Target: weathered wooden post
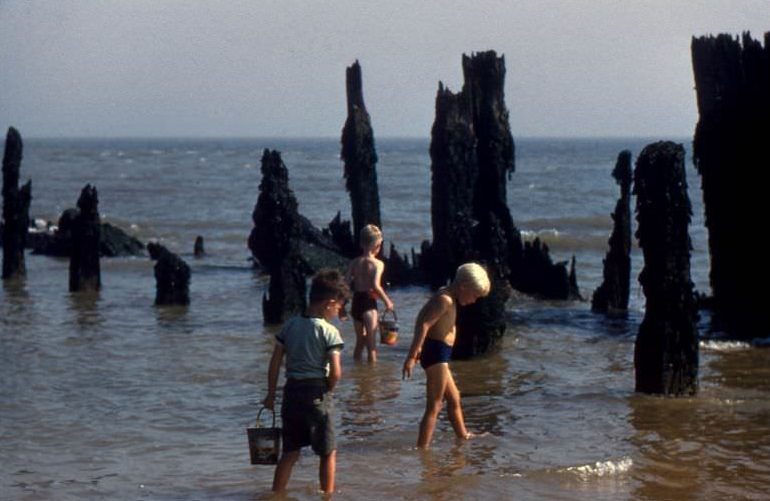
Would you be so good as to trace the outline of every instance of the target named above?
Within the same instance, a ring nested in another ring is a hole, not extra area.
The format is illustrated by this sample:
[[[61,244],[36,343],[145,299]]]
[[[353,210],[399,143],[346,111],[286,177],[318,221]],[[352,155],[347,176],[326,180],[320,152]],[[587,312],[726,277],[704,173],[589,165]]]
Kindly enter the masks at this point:
[[[444,285],[451,279],[458,266],[476,257],[474,253],[473,230],[475,223],[473,216],[473,205],[474,189],[478,175],[475,137],[469,100],[465,93],[453,93],[439,83],[435,106],[435,120],[432,128],[430,149],[432,182],[431,187],[431,219],[433,240],[426,266],[429,280],[433,287]]]
[[[204,241],[203,237],[199,235],[196,238],[194,242],[194,252],[193,250],[194,257],[199,258],[205,256],[206,252],[205,253]]]
[[[765,217],[767,213],[765,173],[770,169],[770,80],[770,33],[765,33],[764,46],[744,32],[741,40],[725,34],[692,39],[691,49],[699,115],[693,146],[694,163],[700,175],[705,211],[705,223],[709,233],[710,277],[715,313],[712,319],[719,329],[738,339],[764,338],[770,334],[770,312],[766,304],[767,294],[757,294],[757,284],[770,284],[770,269],[761,258],[753,258],[744,244],[766,225]]]
[[[634,357],[637,392],[673,395],[694,394],[697,390],[698,358],[698,335],[696,325],[697,315],[690,273],[690,254],[691,244],[688,231],[692,211],[687,192],[684,164],[685,153],[683,146],[668,142],[659,142],[646,146],[637,160],[634,176],[634,193],[637,198],[636,206],[638,226],[636,234],[643,252],[644,267],[639,277],[646,299],[645,315],[636,340]]]
[[[98,211],[98,196],[96,188],[89,184],[84,187],[77,202],[78,212],[74,219],[70,230],[72,237],[69,273],[69,288],[70,292],[83,291],[97,291],[101,289],[100,266],[100,240],[101,232],[100,217]]]
[[[272,151],[265,149],[261,161],[262,180],[259,187],[260,193],[252,215],[254,226],[249,238],[248,244],[254,257],[266,270],[270,275],[269,291],[263,297],[263,312],[265,324],[281,323],[290,315],[302,313],[306,305],[306,277],[309,272],[299,255],[298,245],[301,227],[301,223],[296,199],[288,184],[288,171],[278,151]]]
[[[31,200],[31,181],[27,182],[20,190],[18,186],[20,166],[23,155],[23,143],[19,132],[11,126],[7,133],[2,167],[3,173],[3,185],[2,189],[3,201],[3,220],[2,231],[3,261],[2,278],[7,280],[26,276],[25,257],[24,255],[29,225],[29,208]]]
[[[150,243],[146,246],[151,258],[155,260],[154,273],[156,280],[156,294],[155,305],[161,306],[168,305],[188,305],[190,301],[189,288],[191,273],[190,269],[186,262],[163,246],[156,243]]]
[[[603,263],[603,282],[595,291],[592,300],[592,310],[596,312],[614,314],[626,312],[628,307],[630,284],[631,262],[631,185],[632,181],[631,152],[625,149],[618,156],[616,164],[612,174],[621,190],[621,194],[612,217],[614,224],[612,233],[609,240],[609,249]]]
[[[372,126],[363,98],[361,69],[357,60],[353,65],[346,69],[347,117],[342,133],[341,144],[341,156],[344,162],[344,175],[351,202],[354,243],[358,243],[361,229],[368,224],[374,224],[381,228],[380,207],[376,169],[377,157]]]

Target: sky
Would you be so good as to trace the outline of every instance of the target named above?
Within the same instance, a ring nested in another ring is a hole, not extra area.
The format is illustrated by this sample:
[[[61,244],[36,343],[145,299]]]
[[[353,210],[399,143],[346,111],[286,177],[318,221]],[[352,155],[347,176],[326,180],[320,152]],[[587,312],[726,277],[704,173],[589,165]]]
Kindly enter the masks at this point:
[[[462,87],[461,55],[492,49],[506,58],[505,94],[514,137],[691,137],[698,119],[690,55],[691,36],[749,31],[759,40],[770,27],[770,0],[520,0],[374,0],[224,0],[0,0],[0,127],[16,126],[24,137],[339,137],[345,118],[345,68],[358,59],[362,68],[364,97],[376,137],[429,137],[439,80],[456,92]]]

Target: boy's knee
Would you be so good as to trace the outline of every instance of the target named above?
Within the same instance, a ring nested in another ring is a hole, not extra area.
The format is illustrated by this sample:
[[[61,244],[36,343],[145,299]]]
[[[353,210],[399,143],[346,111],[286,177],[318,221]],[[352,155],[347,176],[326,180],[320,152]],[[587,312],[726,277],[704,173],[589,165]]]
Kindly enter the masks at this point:
[[[428,413],[432,415],[437,416],[440,412],[441,411],[443,406],[443,402],[441,401],[435,401],[437,402],[432,402],[428,405],[427,410]]]

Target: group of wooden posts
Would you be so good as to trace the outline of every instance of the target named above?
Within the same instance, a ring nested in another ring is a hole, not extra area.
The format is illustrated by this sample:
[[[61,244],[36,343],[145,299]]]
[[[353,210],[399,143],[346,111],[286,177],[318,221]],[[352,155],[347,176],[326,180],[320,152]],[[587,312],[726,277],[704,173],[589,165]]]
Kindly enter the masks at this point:
[[[505,330],[504,310],[511,288],[543,298],[579,299],[574,263],[552,263],[547,246],[539,241],[523,242],[506,203],[506,179],[515,169],[514,144],[504,98],[505,61],[492,50],[463,57],[464,86],[457,94],[439,84],[430,148],[432,178],[431,207],[433,242],[424,242],[419,252],[412,250],[410,259],[392,247],[386,259],[386,281],[394,285],[418,283],[437,287],[449,281],[458,265],[473,259],[487,266],[493,282],[492,295],[458,311],[458,336],[452,357],[465,359],[490,349]],[[712,323],[729,336],[745,340],[768,335],[764,296],[756,294],[756,286],[768,283],[770,268],[748,255],[752,234],[763,227],[759,175],[770,163],[770,86],[770,38],[766,33],[764,47],[745,33],[741,40],[725,35],[694,38],[691,46],[700,117],[693,146],[695,164],[701,174],[711,257]],[[698,356],[697,303],[690,275],[690,204],[685,176],[685,147],[666,141],[647,145],[638,157],[633,171],[630,151],[620,152],[613,174],[621,188],[601,286],[593,293],[592,310],[609,315],[623,315],[628,307],[631,261],[631,195],[636,195],[637,236],[645,265],[639,277],[646,299],[645,315],[639,329],[634,356],[637,391],[671,395],[694,394],[697,389]],[[359,230],[368,223],[381,225],[374,136],[363,98],[361,71],[358,61],[346,70],[347,118],[342,135],[344,174],[351,201],[352,224],[337,217],[321,231],[298,213],[297,203],[288,183],[288,171],[277,151],[264,150],[261,166],[262,177],[248,245],[256,261],[271,277],[263,302],[265,322],[278,322],[304,309],[306,277],[322,266],[340,266],[356,254]],[[3,163],[3,279],[24,276],[24,244],[29,223],[30,183],[18,188],[22,140],[13,127],[8,132]],[[72,291],[99,289],[99,219],[96,188],[84,187],[71,228],[70,287]],[[157,304],[189,304],[190,269],[184,261],[156,243],[147,248],[156,261]]]

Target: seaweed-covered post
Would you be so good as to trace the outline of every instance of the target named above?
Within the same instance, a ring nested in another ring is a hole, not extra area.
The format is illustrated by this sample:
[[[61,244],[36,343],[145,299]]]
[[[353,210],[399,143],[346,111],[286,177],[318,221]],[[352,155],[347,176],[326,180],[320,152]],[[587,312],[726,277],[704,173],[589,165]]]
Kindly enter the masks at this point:
[[[155,305],[186,305],[190,304],[189,287],[191,272],[186,262],[163,246],[156,243],[148,243],[147,248],[151,258],[156,261],[154,272],[156,280],[156,294]]]
[[[368,224],[374,224],[381,228],[380,207],[376,169],[377,157],[374,141],[374,135],[369,116],[365,106],[363,97],[361,69],[357,60],[353,65],[346,69],[347,117],[342,133],[341,144],[341,156],[344,162],[344,174],[347,189],[350,194],[352,213],[354,242],[358,242],[361,229]]]
[[[3,185],[2,189],[3,199],[3,221],[2,230],[3,260],[2,279],[9,279],[26,276],[26,271],[24,254],[29,224],[29,208],[31,200],[31,181],[28,181],[20,190],[18,186],[20,168],[23,150],[23,144],[19,132],[11,126],[7,132],[2,168],[3,174]]]
[[[101,289],[100,268],[100,240],[101,232],[100,217],[98,211],[98,197],[96,188],[88,184],[83,189],[77,203],[78,211],[77,215],[72,222],[71,232],[72,236],[72,244],[69,271],[69,288],[70,292],[83,291],[97,291]]]
[[[688,230],[691,214],[691,207],[687,192],[684,164],[684,147],[671,142],[659,142],[646,146],[637,160],[634,181],[638,227],[636,234],[643,252],[644,267],[639,277],[646,299],[645,315],[636,340],[634,356],[637,392],[671,395],[695,394],[697,388],[698,358],[698,338],[696,326],[696,310],[690,273],[690,252],[691,246]]]
[[[466,163],[465,181],[470,183],[471,197],[473,252],[487,266],[492,286],[490,294],[473,305],[458,308],[457,329],[457,341],[453,349],[452,358],[465,358],[488,351],[504,333],[506,326],[504,314],[506,300],[510,295],[509,279],[513,264],[521,260],[522,248],[520,234],[514,225],[507,203],[507,178],[514,170],[514,143],[510,128],[508,111],[504,98],[505,60],[492,50],[462,57],[464,84],[458,104],[461,112],[467,111],[472,133],[475,137],[475,162]],[[460,129],[454,137],[460,140],[450,146],[458,146],[457,153],[466,157],[466,148],[472,144],[462,129],[466,123],[458,122]]]
[[[592,300],[592,311],[603,313],[621,313],[627,311],[629,298],[631,265],[631,222],[630,193],[632,180],[631,151],[625,150],[618,155],[616,165],[612,174],[620,188],[621,194],[612,217],[614,224],[613,230],[609,240],[609,250],[603,262],[603,282],[595,291]]]
[[[770,33],[765,34],[764,45],[752,39],[749,33],[744,33],[741,40],[726,34],[692,39],[691,51],[699,114],[693,145],[693,159],[700,175],[705,211],[705,223],[709,233],[710,281],[714,299],[715,323],[733,337],[747,340],[770,334],[770,314],[766,304],[766,294],[756,293],[770,283],[770,268],[743,243],[765,225],[766,199],[765,173],[770,167],[770,82]]]
[[[308,272],[299,254],[298,245],[301,227],[301,222],[296,199],[289,187],[288,178],[288,171],[280,156],[280,152],[265,149],[261,161],[262,180],[259,187],[260,193],[252,216],[254,227],[249,237],[248,244],[254,257],[266,270],[270,275],[270,283],[268,293],[263,296],[263,309],[264,321],[269,324],[281,322],[290,315],[301,313],[305,307],[305,280]]]
[[[507,179],[515,171],[514,144],[509,122],[509,113],[504,100],[505,62],[504,57],[498,57],[495,51],[486,51],[469,56],[463,55],[462,63],[464,76],[463,92],[469,101],[474,131],[477,140],[476,147],[478,174],[474,187],[473,202],[473,216],[479,223],[476,229],[476,246],[483,259],[493,263],[502,273],[509,273],[511,265],[521,259],[521,239],[519,231],[515,227],[507,203]]]
[[[469,100],[466,93],[453,93],[439,82],[435,105],[435,120],[432,128],[430,149],[432,181],[431,186],[431,215],[433,242],[429,250],[430,256],[425,256],[425,266],[431,286],[439,287],[451,280],[457,267],[474,257],[473,229],[476,223],[473,217],[473,206],[474,188],[478,174],[475,138]]]

